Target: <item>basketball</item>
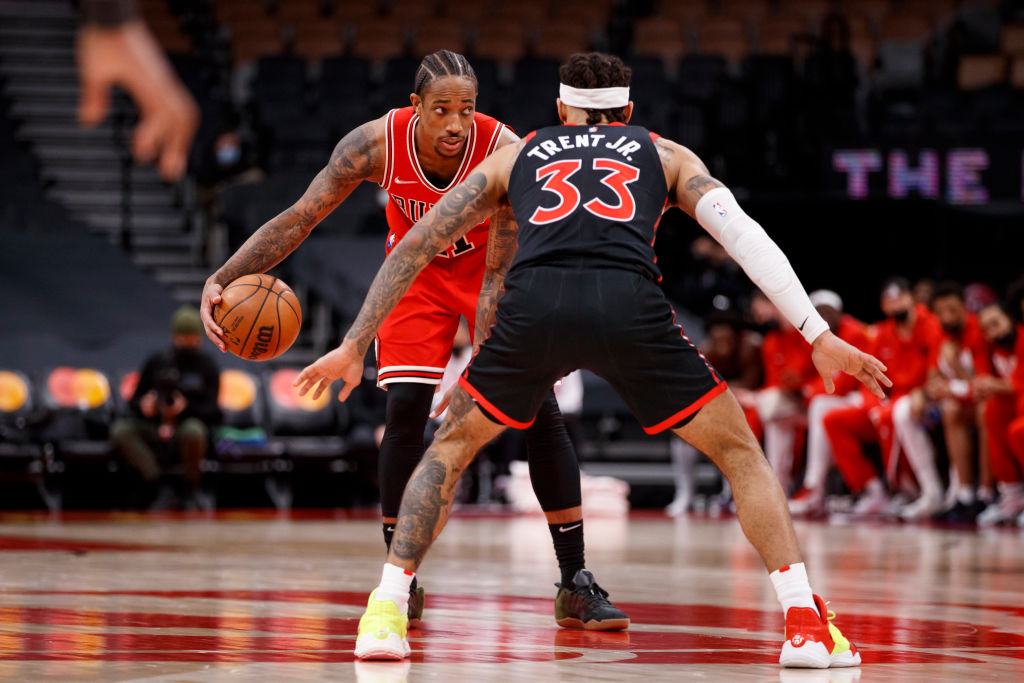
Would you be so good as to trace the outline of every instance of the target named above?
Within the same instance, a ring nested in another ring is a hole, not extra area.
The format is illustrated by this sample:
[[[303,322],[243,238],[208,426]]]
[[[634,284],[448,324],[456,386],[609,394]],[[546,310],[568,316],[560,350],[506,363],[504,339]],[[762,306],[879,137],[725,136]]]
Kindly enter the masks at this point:
[[[223,336],[229,351],[243,359],[254,361],[266,361],[277,357],[285,352],[295,341],[301,326],[301,308],[297,297],[288,285],[278,278],[264,274],[250,274],[238,278],[225,287],[221,295],[221,302],[214,307],[213,313],[214,321],[223,329]]]

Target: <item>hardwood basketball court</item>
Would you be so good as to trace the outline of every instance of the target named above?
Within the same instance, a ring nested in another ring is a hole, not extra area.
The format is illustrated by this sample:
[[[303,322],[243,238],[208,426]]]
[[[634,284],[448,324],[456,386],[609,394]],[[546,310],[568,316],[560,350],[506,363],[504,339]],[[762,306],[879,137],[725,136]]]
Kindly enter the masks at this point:
[[[797,524],[814,588],[831,601],[841,628],[860,648],[865,662],[859,669],[783,670],[777,664],[783,621],[770,582],[733,518],[667,518],[657,513],[586,521],[587,565],[633,621],[628,633],[598,633],[558,629],[551,614],[558,572],[542,518],[458,511],[429,556],[419,577],[428,592],[424,628],[410,633],[414,652],[410,664],[354,663],[352,652],[357,621],[384,559],[379,524],[373,511],[297,512],[285,517],[265,512],[222,512],[211,516],[99,514],[0,516],[0,677],[5,680],[200,681],[214,680],[503,681],[962,681],[1024,679],[1024,544],[1017,530],[974,531],[917,526]]]

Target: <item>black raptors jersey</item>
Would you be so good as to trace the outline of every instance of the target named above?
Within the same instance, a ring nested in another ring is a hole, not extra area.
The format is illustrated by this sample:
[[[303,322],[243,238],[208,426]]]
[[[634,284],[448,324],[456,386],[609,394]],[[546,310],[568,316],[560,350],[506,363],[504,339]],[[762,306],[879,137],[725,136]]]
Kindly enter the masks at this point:
[[[530,265],[572,265],[591,267],[641,268],[660,281],[653,245],[658,221],[666,204],[667,186],[660,159],[653,142],[653,134],[643,127],[612,124],[597,126],[555,126],[541,129],[528,136],[510,174],[508,194],[519,228],[518,251],[511,270]]]

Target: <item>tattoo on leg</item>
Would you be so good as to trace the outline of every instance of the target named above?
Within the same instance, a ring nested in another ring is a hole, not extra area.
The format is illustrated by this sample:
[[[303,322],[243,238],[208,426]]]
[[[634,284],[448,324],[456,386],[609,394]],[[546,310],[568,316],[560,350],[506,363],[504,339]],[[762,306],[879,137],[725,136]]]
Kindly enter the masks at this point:
[[[433,540],[435,529],[443,511],[450,505],[450,499],[444,497],[446,490],[454,487],[447,485],[448,472],[446,466],[428,451],[423,461],[414,472],[404,492],[395,534],[392,543],[391,550],[398,557],[405,560],[413,560],[418,567]]]
[[[454,390],[451,398],[445,420],[441,427],[436,435],[436,439],[441,440],[451,434],[451,432],[460,427],[464,424],[466,418],[475,405],[474,401],[464,389],[460,386]]]

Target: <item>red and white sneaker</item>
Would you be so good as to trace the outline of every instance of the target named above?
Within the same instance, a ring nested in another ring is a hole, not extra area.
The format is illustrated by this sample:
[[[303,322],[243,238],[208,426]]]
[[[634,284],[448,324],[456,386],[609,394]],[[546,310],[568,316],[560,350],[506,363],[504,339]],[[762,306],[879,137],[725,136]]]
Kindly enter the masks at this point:
[[[856,647],[831,623],[836,613],[826,610],[826,604],[819,595],[813,595],[817,609],[802,607],[792,607],[786,612],[785,639],[779,661],[782,666],[797,668],[815,668],[845,667],[858,666],[862,661]]]
[[[825,502],[824,491],[805,488],[801,488],[788,502],[790,513],[793,517],[802,516],[823,516],[825,512]]]

